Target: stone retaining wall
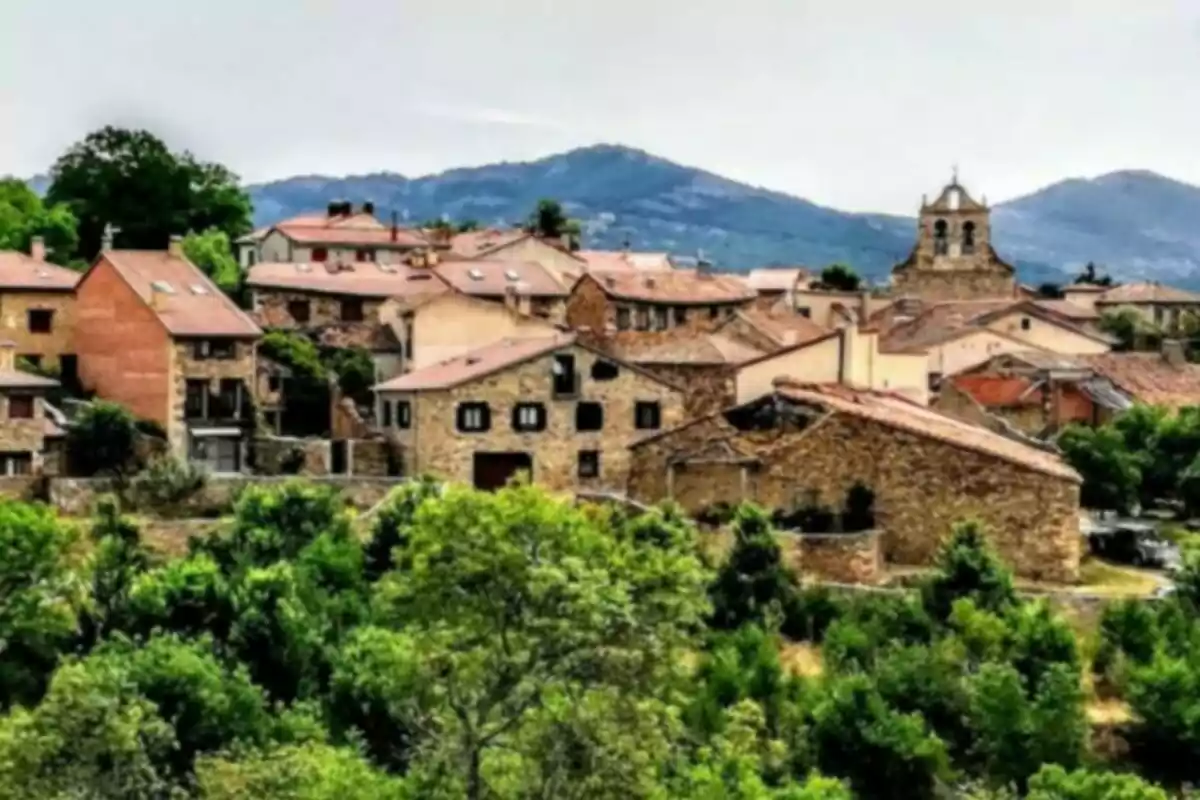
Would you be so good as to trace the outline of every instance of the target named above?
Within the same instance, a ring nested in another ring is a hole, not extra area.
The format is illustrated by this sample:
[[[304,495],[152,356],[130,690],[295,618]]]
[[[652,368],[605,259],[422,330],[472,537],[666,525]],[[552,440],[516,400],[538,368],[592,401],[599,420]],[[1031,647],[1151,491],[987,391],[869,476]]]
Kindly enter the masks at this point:
[[[880,533],[876,530],[858,533],[810,534],[795,532],[785,532],[780,535],[781,546],[784,560],[792,569],[820,580],[857,585],[875,585],[881,580],[883,564]]]

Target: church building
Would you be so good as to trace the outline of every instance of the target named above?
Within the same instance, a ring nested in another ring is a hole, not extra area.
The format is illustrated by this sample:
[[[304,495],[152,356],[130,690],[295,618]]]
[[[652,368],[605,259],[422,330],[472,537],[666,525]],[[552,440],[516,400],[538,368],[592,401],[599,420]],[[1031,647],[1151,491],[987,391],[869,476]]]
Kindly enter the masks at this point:
[[[991,245],[990,210],[986,203],[974,200],[960,184],[955,176],[933,203],[923,202],[919,215],[917,243],[907,259],[892,269],[892,285],[895,296],[916,298],[929,302],[956,300],[996,299],[1017,296],[1017,285],[1014,267],[1000,259]]]

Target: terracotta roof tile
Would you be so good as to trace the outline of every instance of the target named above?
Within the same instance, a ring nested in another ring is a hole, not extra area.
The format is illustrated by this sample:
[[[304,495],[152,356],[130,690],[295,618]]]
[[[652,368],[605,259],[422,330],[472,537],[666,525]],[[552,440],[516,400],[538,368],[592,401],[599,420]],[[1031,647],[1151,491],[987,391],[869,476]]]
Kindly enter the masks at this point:
[[[1078,323],[1086,323],[1100,319],[1100,314],[1097,310],[1069,300],[1035,300],[1034,303],[1039,307]]]
[[[1078,482],[1080,478],[1076,472],[1055,455],[1026,445],[986,429],[953,419],[897,395],[854,389],[838,385],[816,385],[785,382],[776,387],[780,394],[797,401],[820,405],[832,411],[864,418],[920,436],[935,439],[949,445],[995,457],[1020,467],[1055,477]]]
[[[1110,289],[1100,296],[1096,302],[1102,304],[1127,303],[1183,303],[1200,304],[1200,294],[1155,282],[1136,282],[1117,286]]]
[[[669,270],[673,268],[668,253],[621,251],[580,250],[574,254],[585,262],[588,271],[650,271]]]
[[[1035,383],[1030,378],[987,375],[961,375],[952,378],[953,385],[968,394],[985,408],[1004,408],[1041,405],[1043,394],[1040,389],[1034,389]]]
[[[332,217],[322,214],[301,215],[279,223],[272,227],[294,241],[306,244],[322,244],[393,248],[408,248],[428,246],[431,242],[417,229],[397,228],[394,239],[392,229],[370,215],[360,213],[345,217]]]
[[[616,348],[624,360],[637,364],[672,365],[736,365],[763,356],[762,351],[723,334],[718,333],[701,335],[690,333],[667,338],[650,337],[643,343],[627,342]]]
[[[453,261],[447,260],[439,263],[434,269],[445,282],[455,289],[467,295],[489,297],[502,297],[513,287],[521,294],[536,297],[566,297],[567,290],[551,271],[539,264],[532,262],[519,262],[476,260]]]
[[[1176,409],[1189,405],[1200,405],[1200,364],[1187,363],[1177,366],[1169,364],[1160,353],[1123,352],[1078,356],[1074,357],[1108,379],[1140,402]]]
[[[15,370],[0,370],[0,389],[51,389],[60,385],[57,380],[14,369]]]
[[[645,272],[628,271],[597,271],[588,273],[608,296],[615,299],[655,303],[666,303],[684,305],[703,305],[727,303],[745,303],[754,299],[758,295],[741,280],[726,276],[698,274],[695,270],[670,270]]]
[[[24,253],[9,251],[0,251],[0,290],[23,290],[72,291],[82,276],[81,273],[36,259]]]
[[[829,333],[828,329],[797,313],[783,310],[765,310],[757,308],[745,308],[739,310],[736,315],[753,327],[776,342],[781,347],[802,343],[821,337]]]
[[[896,323],[881,336],[881,346],[890,351],[916,349],[939,343],[963,328],[972,327],[974,320],[988,313],[1014,306],[1020,302],[1009,299],[974,301],[953,301],[934,304],[924,309],[912,319]]]
[[[450,249],[451,253],[467,258],[475,258],[495,250],[522,240],[530,236],[526,231],[519,229],[501,229],[490,228],[455,234],[450,241]]]
[[[125,281],[157,315],[168,331],[175,336],[219,336],[258,337],[263,333],[246,312],[237,307],[204,273],[184,258],[164,251],[114,250],[102,253],[99,260],[106,260]],[[157,309],[152,299],[156,293],[160,296]]]
[[[339,265],[331,262],[317,263],[272,263],[259,263],[249,270],[246,283],[250,287],[284,289],[347,296],[376,297],[392,297],[418,295],[443,291],[447,288],[432,269],[411,267],[404,264],[382,264],[375,262],[353,262]]]
[[[522,339],[504,339],[462,355],[412,372],[392,379],[376,386],[375,391],[394,392],[404,392],[448,389],[493,373],[573,344],[576,339],[574,334],[563,333],[552,336]]]

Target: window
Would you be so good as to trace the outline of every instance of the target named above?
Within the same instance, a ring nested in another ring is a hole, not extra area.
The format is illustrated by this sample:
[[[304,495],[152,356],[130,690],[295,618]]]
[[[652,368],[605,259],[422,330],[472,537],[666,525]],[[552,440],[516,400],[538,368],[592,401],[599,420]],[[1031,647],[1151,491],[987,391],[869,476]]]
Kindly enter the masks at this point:
[[[473,402],[459,403],[457,411],[457,426],[460,432],[478,432],[490,430],[490,409],[487,403]]]
[[[1027,317],[1023,317],[1020,322],[1020,326],[1022,331],[1027,331],[1031,329],[1031,320]]]
[[[310,322],[311,312],[310,303],[306,300],[293,300],[288,302],[287,307],[289,316],[297,323],[303,324]]]
[[[945,220],[940,219],[935,222],[933,230],[934,246],[934,255],[944,255],[948,253],[948,225]]]
[[[52,330],[54,311],[43,309],[30,309],[27,313],[27,320],[29,332],[34,333],[50,333]]]
[[[635,427],[640,430],[658,430],[661,426],[661,407],[659,402],[653,401],[640,401],[635,404]]]
[[[34,416],[34,399],[32,395],[11,395],[9,398],[9,413],[8,415],[10,419],[32,419]]]
[[[579,402],[576,407],[576,431],[598,431],[603,429],[603,408],[600,403],[592,402]]]
[[[374,250],[370,249],[356,249],[355,259],[359,262],[370,262],[375,261],[376,256]]]
[[[197,340],[193,347],[194,358],[198,360],[214,359],[225,360],[236,358],[236,343],[232,340],[222,339],[214,340]]]
[[[395,411],[396,427],[400,429],[406,430],[411,427],[411,405],[410,401],[396,401],[395,406]]]
[[[208,393],[208,384],[206,380],[189,379],[186,384],[185,411],[185,417],[191,419],[202,419],[206,416]]]
[[[807,318],[811,318],[811,307],[797,307],[796,311],[798,315]]]
[[[664,306],[657,306],[654,310],[654,330],[666,330],[669,326],[669,308]]]
[[[578,478],[595,478],[599,476],[600,470],[600,460],[599,451],[593,450],[582,450],[578,452]]]
[[[578,394],[579,384],[574,355],[569,354],[556,354],[554,358],[552,377],[552,392],[555,397],[572,397]]]
[[[364,319],[363,300],[356,298],[342,299],[340,312],[341,320],[347,322],[362,322]]]
[[[545,407],[540,403],[519,403],[513,408],[512,419],[512,429],[519,432],[533,432],[545,430],[546,425],[546,414]]]
[[[76,354],[61,354],[59,358],[60,370],[60,379],[63,384],[69,386],[74,386],[78,379],[78,363]]]
[[[28,475],[32,473],[32,452],[9,452],[7,453],[0,453],[0,475],[9,476],[15,476]]]
[[[315,262],[325,262],[328,258],[328,253],[327,249],[322,247],[323,248],[313,248],[311,255],[311,260]]]
[[[391,427],[392,423],[392,403],[386,399],[381,402],[381,426],[385,428]]]
[[[629,308],[625,307],[619,307],[616,311],[616,326],[618,330],[629,330],[631,327],[631,312]]]
[[[614,364],[604,360],[596,360],[593,364],[591,370],[591,378],[596,381],[604,382],[613,380],[617,378],[619,374],[619,368]]]
[[[221,379],[219,386],[218,394],[210,400],[210,415],[217,419],[236,419],[239,415],[241,381],[236,379]]]
[[[649,330],[650,324],[650,319],[649,310],[645,307],[639,307],[636,309],[635,324],[635,329],[639,331],[644,331]]]
[[[678,306],[673,308],[674,314],[674,322],[676,326],[681,326],[686,324],[687,318],[687,308],[682,306]]]
[[[720,307],[715,305],[709,307],[708,311],[710,320],[715,320],[719,318],[720,314]]]
[[[967,255],[975,253],[975,229],[976,227],[974,222],[968,221],[963,225],[962,244],[962,253]]]
[[[268,375],[268,392],[276,393],[282,390],[282,377],[276,374]]]
[[[939,389],[942,378],[942,373],[938,372],[930,372],[928,378],[928,387],[930,391],[936,391]]]
[[[26,363],[35,370],[41,368],[42,356],[39,354],[23,354],[18,356],[18,360]]]

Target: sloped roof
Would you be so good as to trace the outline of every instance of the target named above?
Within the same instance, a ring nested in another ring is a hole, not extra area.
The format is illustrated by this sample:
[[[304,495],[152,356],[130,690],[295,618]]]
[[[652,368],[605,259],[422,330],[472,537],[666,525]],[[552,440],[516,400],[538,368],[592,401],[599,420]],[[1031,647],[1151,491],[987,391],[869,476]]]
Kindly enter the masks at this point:
[[[653,271],[674,269],[668,253],[658,252],[580,250],[574,254],[585,263],[588,271],[639,271],[646,270]]]
[[[178,336],[212,336],[259,337],[263,332],[246,312],[239,308],[200,270],[183,257],[165,251],[113,250],[102,253],[92,269],[105,260],[157,316],[169,333]],[[153,300],[156,292],[159,296],[157,307]]]
[[[507,229],[488,228],[459,233],[452,236],[450,240],[450,252],[465,258],[475,258],[532,236],[527,232],[519,228]]]
[[[506,338],[456,357],[426,367],[392,379],[376,386],[375,391],[400,392],[448,389],[538,357],[575,343],[577,337],[569,332],[546,337],[528,338]]]
[[[1059,315],[1078,323],[1085,323],[1097,320],[1101,317],[1097,310],[1069,300],[1052,300],[1040,299],[1032,301],[1040,308]]]
[[[444,281],[458,291],[468,295],[494,297],[504,296],[511,288],[516,289],[519,294],[537,297],[565,297],[568,291],[549,269],[535,262],[525,262],[474,260],[451,261],[447,260],[437,264],[433,269]]]
[[[409,248],[427,246],[431,243],[418,229],[398,228],[394,231],[369,214],[358,213],[347,216],[330,216],[326,214],[306,214],[278,223],[272,227],[296,242],[306,244],[328,244],[349,246]]]
[[[1111,352],[1103,354],[1076,356],[1079,361],[1088,365],[1098,373],[1108,378],[1120,388],[1140,402],[1175,409],[1190,405],[1200,405],[1200,364],[1187,363],[1178,366],[1170,364],[1160,353],[1128,352]]]
[[[743,281],[729,276],[705,274],[692,270],[672,270],[658,271],[593,271],[588,273],[609,297],[622,300],[683,305],[703,305],[725,303],[743,303],[754,299],[758,294]]]
[[[820,405],[832,411],[864,418],[920,436],[935,439],[951,446],[998,458],[1020,467],[1058,478],[1079,482],[1079,475],[1055,455],[1026,445],[981,427],[962,422],[912,402],[898,395],[850,388],[838,385],[820,385],[785,382],[777,386],[777,394],[796,401]]]
[[[81,273],[36,259],[24,253],[12,251],[0,251],[0,290],[72,291],[81,277]]]
[[[648,338],[645,343],[624,343],[616,349],[624,360],[637,364],[672,365],[736,365],[762,356],[762,351],[721,333],[699,335],[689,332],[685,335],[674,336],[664,339]]]
[[[803,343],[826,335],[830,331],[808,318],[793,311],[767,310],[751,307],[737,310],[736,316],[781,346]]]
[[[1102,304],[1127,303],[1177,303],[1200,304],[1200,293],[1193,292],[1159,283],[1160,282],[1137,282],[1116,286],[1103,293],[1096,302]]]
[[[0,389],[41,389],[45,390],[55,388],[61,384],[56,380],[15,369],[13,370],[0,370]]]
[[[433,269],[417,268],[402,264],[383,264],[375,262],[354,262],[339,265],[331,262],[293,263],[264,262],[251,267],[246,280],[247,285],[256,288],[270,288],[337,295],[368,297],[391,297],[417,295],[445,290],[445,286]]]
[[[807,269],[801,268],[757,268],[751,270],[746,277],[746,281],[751,287],[760,292],[775,291],[784,292],[792,290],[798,281],[811,277],[811,273]]]
[[[919,349],[940,343],[962,329],[974,327],[975,320],[987,313],[1015,306],[1022,302],[1011,299],[952,301],[933,304],[924,309],[911,319],[894,325],[881,336],[881,346],[889,350]]]
[[[1029,378],[1016,376],[982,375],[959,375],[951,379],[954,386],[968,394],[985,408],[1031,406],[1039,405],[1044,400],[1040,384]]]

